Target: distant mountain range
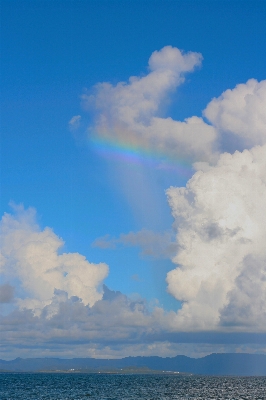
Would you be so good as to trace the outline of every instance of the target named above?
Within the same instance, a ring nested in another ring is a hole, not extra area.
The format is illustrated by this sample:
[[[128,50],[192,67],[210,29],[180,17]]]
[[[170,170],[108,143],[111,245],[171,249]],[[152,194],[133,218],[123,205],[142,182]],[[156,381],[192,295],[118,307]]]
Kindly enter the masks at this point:
[[[128,357],[120,359],[105,359],[83,358],[64,359],[56,358],[29,358],[25,359],[19,358],[10,361],[0,360],[0,371],[15,372],[34,372],[49,371],[53,372],[58,371],[79,372],[77,371],[92,372],[122,369],[130,367],[139,368],[145,367],[152,370],[165,371],[174,371],[197,374],[212,375],[228,375],[251,376],[266,376],[266,355],[238,353],[220,353],[218,354],[212,354],[205,357],[196,359],[184,356],[168,357],[164,358],[155,356],[147,357]]]

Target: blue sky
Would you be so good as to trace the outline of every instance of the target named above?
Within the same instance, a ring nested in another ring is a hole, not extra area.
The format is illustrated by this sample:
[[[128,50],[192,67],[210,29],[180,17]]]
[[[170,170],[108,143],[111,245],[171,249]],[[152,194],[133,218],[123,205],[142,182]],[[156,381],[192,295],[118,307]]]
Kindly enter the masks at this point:
[[[197,188],[207,192],[211,182],[221,179],[232,182],[231,186],[218,188],[224,197],[229,199],[239,178],[232,177],[234,160],[229,174],[222,160],[216,169],[219,156],[225,152],[250,151],[256,145],[261,146],[262,157],[257,150],[251,153],[261,169],[265,141],[265,95],[266,1],[145,1],[48,1],[9,1],[1,2],[2,23],[1,30],[1,215],[10,214],[9,220],[2,221],[4,243],[16,243],[16,232],[34,232],[37,236],[19,245],[26,249],[29,243],[42,243],[52,249],[60,237],[65,242],[56,255],[79,253],[94,265],[106,262],[110,273],[100,273],[89,297],[74,289],[70,269],[68,283],[57,283],[40,283],[40,257],[51,257],[31,249],[23,255],[17,247],[10,252],[10,244],[2,246],[5,260],[2,279],[3,302],[2,309],[4,318],[14,318],[14,312],[28,313],[46,326],[44,311],[52,301],[52,295],[46,295],[47,290],[60,290],[70,297],[76,296],[84,307],[96,307],[102,296],[102,284],[147,308],[146,312],[154,313],[155,303],[164,313],[167,321],[153,322],[163,332],[180,332],[181,319],[174,327],[168,321],[176,317],[166,313],[182,311],[183,323],[195,310],[186,314],[181,304],[201,303],[196,294],[190,294],[190,286],[197,285],[195,276],[205,276],[208,261],[192,276],[171,272],[196,265],[202,253],[189,242],[201,216],[204,222],[210,219],[207,231],[209,236],[218,237],[219,229],[244,230],[239,221],[225,228],[222,221],[227,218],[232,203],[237,209],[240,199],[249,197],[245,189],[238,190],[239,199],[233,198],[216,216],[210,199],[189,215],[178,207],[184,195],[173,188],[184,187],[193,175],[187,196],[199,199]],[[259,305],[249,292],[250,300],[256,310],[250,311],[253,330],[241,321],[244,307],[243,292],[235,294],[241,285],[230,281],[227,286],[222,314],[218,325],[209,321],[217,320],[216,311],[205,320],[203,309],[209,308],[205,300],[197,315],[206,325],[188,324],[186,329],[193,332],[204,331],[209,323],[214,331],[223,331],[230,325],[239,332],[265,332],[255,318],[264,318],[264,303]],[[134,348],[129,346],[130,337],[139,337],[141,333],[133,331],[121,343],[107,344],[104,338],[95,344],[95,350],[86,354],[98,356],[148,354],[143,343],[136,339]],[[36,343],[31,347],[17,339],[6,343],[8,350],[1,353],[3,358],[32,355],[51,355],[37,339],[39,333],[36,327]],[[261,275],[264,270],[265,254],[248,248],[235,268],[235,282],[242,282],[244,271],[256,270],[250,259],[255,259]],[[175,347],[160,333],[164,346],[160,356],[181,353],[194,355],[227,349],[210,347],[200,352],[199,347]],[[226,254],[218,260],[212,259],[213,249],[202,242],[202,251],[207,251],[207,258],[223,268],[230,268],[230,256]],[[193,116],[202,118],[191,137],[185,120]],[[62,356],[79,354],[70,336],[67,340],[74,353],[62,346],[58,354]],[[169,85],[161,86],[162,95],[158,99],[154,87],[170,75]],[[195,167],[194,162],[210,163],[215,172],[213,178],[204,166]],[[148,111],[138,109],[138,101],[147,95]],[[228,89],[235,90],[226,104],[220,96]],[[251,199],[260,203],[255,194],[265,195],[264,189],[256,187]],[[254,97],[241,109],[245,90]],[[184,249],[195,249],[195,260],[190,260]],[[36,209],[36,224],[29,214],[28,207]],[[138,77],[140,84],[136,86],[128,82],[131,76]],[[24,205],[24,210],[10,207],[10,201]],[[207,182],[195,175],[195,169],[202,170]],[[248,220],[258,224],[256,216],[245,213]],[[142,327],[142,336],[155,327]],[[158,354],[158,347],[154,345],[149,354]],[[226,278],[219,276],[216,290]],[[214,246],[223,252],[222,240]],[[98,86],[102,82],[110,82],[109,88]],[[56,343],[57,339],[51,332],[50,343]],[[77,269],[77,276],[83,281],[83,272]],[[259,237],[263,237],[263,229],[258,226]],[[50,234],[41,235],[48,226]],[[243,187],[249,183],[246,173]],[[123,320],[121,326],[133,325]],[[255,348],[255,343],[250,351],[265,351]],[[238,84],[247,85],[239,89],[235,89]],[[205,293],[209,284],[204,281]],[[257,83],[246,83],[253,78]],[[56,299],[60,304],[68,301]],[[235,103],[241,107],[235,111]],[[36,282],[28,276],[36,276]],[[220,107],[216,114],[216,103]]]

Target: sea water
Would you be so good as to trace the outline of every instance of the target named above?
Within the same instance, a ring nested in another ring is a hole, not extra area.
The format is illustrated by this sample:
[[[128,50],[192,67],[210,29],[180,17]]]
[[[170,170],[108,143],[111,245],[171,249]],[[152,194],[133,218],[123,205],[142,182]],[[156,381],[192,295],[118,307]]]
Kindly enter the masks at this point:
[[[33,374],[0,373],[0,400],[21,400],[39,399],[60,400],[81,400],[85,399],[110,400],[144,399],[155,400],[161,400],[176,399],[183,400],[196,399],[200,400],[219,399],[238,400],[242,399],[259,400],[266,399],[266,377],[225,377],[154,375],[122,375],[100,374],[69,374],[45,373]]]

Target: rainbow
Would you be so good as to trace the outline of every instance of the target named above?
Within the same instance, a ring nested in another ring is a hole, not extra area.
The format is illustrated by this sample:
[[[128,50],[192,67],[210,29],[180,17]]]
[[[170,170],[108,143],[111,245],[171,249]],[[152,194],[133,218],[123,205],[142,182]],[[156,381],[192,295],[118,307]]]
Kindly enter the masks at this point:
[[[180,159],[178,160],[172,156],[167,155],[164,153],[153,150],[147,147],[138,145],[117,139],[116,137],[97,135],[92,135],[90,138],[90,146],[98,155],[108,160],[119,162],[122,162],[133,165],[144,165],[159,170],[175,171],[185,177],[190,178],[192,171],[192,165],[186,160]]]

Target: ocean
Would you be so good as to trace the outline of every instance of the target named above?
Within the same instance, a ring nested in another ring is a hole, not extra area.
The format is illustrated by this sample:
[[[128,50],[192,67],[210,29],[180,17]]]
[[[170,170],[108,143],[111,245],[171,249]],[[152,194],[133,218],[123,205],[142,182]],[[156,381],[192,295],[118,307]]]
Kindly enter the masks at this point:
[[[170,399],[187,400],[191,399],[204,400],[214,399],[217,400],[241,400],[259,400],[266,399],[266,377],[225,377],[203,376],[143,375],[122,375],[100,374],[81,374],[71,373],[67,374],[53,373],[0,373],[0,400],[31,400],[29,399],[69,400],[97,399],[98,400],[124,400],[133,399],[166,400]]]

